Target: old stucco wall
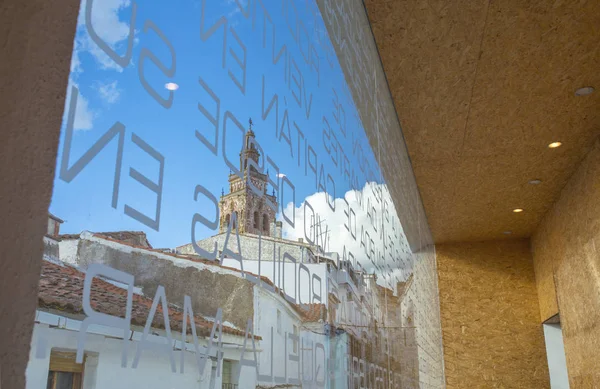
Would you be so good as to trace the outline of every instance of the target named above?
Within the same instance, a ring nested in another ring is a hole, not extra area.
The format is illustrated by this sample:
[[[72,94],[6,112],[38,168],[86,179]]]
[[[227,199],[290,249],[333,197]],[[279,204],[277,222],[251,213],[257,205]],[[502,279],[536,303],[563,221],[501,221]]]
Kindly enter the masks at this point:
[[[75,0],[40,1],[3,0],[0,4],[0,72],[0,111],[2,140],[0,147],[0,231],[2,237],[2,257],[0,261],[0,327],[4,336],[0,337],[0,385],[3,389],[24,388],[26,367],[37,299],[37,286],[44,245],[42,240],[47,228],[47,211],[51,196],[56,156],[79,2]]]
[[[445,370],[448,389],[479,388],[550,388],[542,326],[538,314],[538,302],[529,239],[525,240],[495,241],[476,243],[443,244],[436,246],[439,280],[440,302],[444,348]]]
[[[59,242],[53,239],[46,236],[43,238],[44,246],[44,250],[43,257],[45,258],[54,259],[58,259],[59,257]]]
[[[598,141],[566,185],[557,201],[541,222],[532,239],[532,245],[540,307],[541,321],[546,320],[559,312],[562,329],[570,384],[570,389],[595,388],[600,384],[600,217],[600,144]]]
[[[135,285],[142,288],[143,293],[152,299],[159,285],[164,286],[168,302],[173,303],[182,307],[185,295],[190,296],[194,313],[214,318],[218,308],[223,308],[223,319],[230,322],[239,328],[246,329],[247,319],[252,319],[254,315],[253,293],[253,283],[234,274],[224,274],[209,270],[215,266],[199,265],[190,261],[188,266],[181,266],[186,260],[174,258],[157,253],[153,256],[151,251],[143,250],[128,250],[128,246],[110,242],[105,242],[82,239],[78,243],[77,264],[85,269],[92,263],[101,263],[116,269],[132,274],[135,278]]]

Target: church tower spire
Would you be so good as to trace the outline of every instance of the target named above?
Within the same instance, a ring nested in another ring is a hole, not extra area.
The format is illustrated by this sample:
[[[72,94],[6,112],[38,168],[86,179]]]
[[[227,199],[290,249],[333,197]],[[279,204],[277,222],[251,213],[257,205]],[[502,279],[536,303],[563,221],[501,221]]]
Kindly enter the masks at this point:
[[[267,204],[266,200],[278,207],[277,199],[274,193],[268,194],[268,175],[264,174],[254,167],[249,168],[248,161],[253,160],[256,166],[260,166],[261,155],[253,128],[253,122],[250,118],[248,130],[244,137],[244,142],[240,155],[240,170],[244,178],[230,172],[229,177],[229,193],[222,193],[219,204],[220,214],[219,234],[226,232],[233,214],[236,213],[236,225],[240,233],[246,233],[267,236],[274,236],[274,228],[276,212]],[[260,196],[249,187],[249,182],[260,191]]]
[[[249,128],[244,137],[244,143],[241,150],[240,155],[240,171],[245,172],[248,166],[248,159],[252,159],[257,165],[259,161],[260,154],[255,145],[255,134],[252,128],[253,124],[251,117],[249,120]]]

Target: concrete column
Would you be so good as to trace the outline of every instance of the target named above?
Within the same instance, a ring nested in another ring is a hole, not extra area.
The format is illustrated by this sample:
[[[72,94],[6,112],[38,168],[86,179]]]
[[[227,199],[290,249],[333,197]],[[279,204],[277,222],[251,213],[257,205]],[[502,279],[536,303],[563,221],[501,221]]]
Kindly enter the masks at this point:
[[[2,137],[0,144],[0,232],[1,236],[0,283],[0,387],[4,389],[25,388],[25,371],[28,360],[37,298],[37,290],[43,247],[43,237],[46,231],[48,206],[51,198],[58,143],[79,4],[79,0],[1,0],[0,5],[0,133]]]

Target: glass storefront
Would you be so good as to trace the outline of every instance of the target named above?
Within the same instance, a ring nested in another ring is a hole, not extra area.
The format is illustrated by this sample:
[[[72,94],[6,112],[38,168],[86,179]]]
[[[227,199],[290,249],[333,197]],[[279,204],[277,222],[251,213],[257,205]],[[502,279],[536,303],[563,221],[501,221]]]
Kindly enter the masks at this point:
[[[116,0],[87,0],[82,2],[76,31],[47,230],[30,358],[26,373],[27,388],[248,388],[440,388],[444,380],[434,247],[407,237],[402,223],[412,215],[396,197],[403,185],[388,134],[402,135],[361,1],[180,0],[171,2]]]

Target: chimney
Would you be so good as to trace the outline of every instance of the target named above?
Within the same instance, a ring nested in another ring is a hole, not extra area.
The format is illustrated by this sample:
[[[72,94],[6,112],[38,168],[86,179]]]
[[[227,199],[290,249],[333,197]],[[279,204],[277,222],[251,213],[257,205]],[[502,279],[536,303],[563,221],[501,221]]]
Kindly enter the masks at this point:
[[[304,243],[303,238],[298,238],[298,242],[301,243],[303,243],[303,241]]]
[[[60,226],[64,221],[50,213],[48,213],[48,219],[47,234],[51,236],[58,236],[60,233]]]

